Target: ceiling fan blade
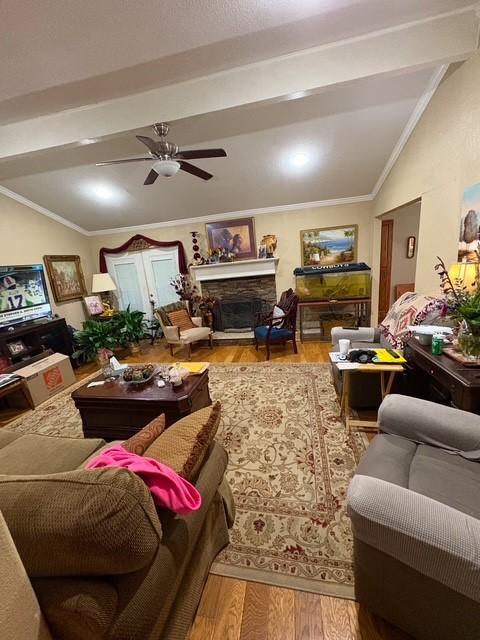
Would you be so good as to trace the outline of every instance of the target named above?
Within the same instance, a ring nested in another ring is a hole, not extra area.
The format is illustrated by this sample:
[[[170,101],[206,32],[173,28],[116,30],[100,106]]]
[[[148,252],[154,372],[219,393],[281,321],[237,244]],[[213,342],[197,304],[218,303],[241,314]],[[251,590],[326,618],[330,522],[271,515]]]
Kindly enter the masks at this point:
[[[159,174],[153,169],[152,168],[144,182],[144,185],[150,185],[154,183],[155,181],[159,176]]]
[[[181,159],[196,159],[207,158],[222,157],[226,157],[227,155],[224,149],[218,148],[216,149],[211,149],[189,150],[181,150],[177,153],[175,157]]]
[[[187,162],[180,160],[179,162],[182,170],[205,180],[210,180],[213,176],[213,175]]]
[[[152,161],[152,157],[147,157],[149,158],[131,158],[115,160],[96,163],[96,166],[101,166],[117,164],[126,163],[145,161]]]
[[[141,136],[137,135],[136,138],[141,142],[148,147],[148,148],[152,153],[156,153],[157,151],[157,142],[150,138],[145,136]]]

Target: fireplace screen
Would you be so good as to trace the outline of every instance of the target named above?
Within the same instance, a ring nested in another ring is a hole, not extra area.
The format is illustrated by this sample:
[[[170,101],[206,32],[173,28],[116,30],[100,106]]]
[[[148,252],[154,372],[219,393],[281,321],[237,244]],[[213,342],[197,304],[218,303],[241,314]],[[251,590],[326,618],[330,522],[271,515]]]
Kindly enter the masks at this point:
[[[262,299],[257,297],[251,297],[227,296],[217,301],[213,309],[214,321],[214,328],[216,331],[233,332],[241,332],[253,330],[255,323],[256,314],[270,309],[269,303]]]

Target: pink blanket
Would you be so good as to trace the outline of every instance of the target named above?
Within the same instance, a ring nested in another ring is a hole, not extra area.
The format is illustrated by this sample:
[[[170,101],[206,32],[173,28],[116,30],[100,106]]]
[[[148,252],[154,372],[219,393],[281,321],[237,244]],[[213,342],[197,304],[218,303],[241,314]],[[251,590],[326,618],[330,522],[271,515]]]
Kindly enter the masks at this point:
[[[90,469],[106,467],[119,467],[126,468],[138,475],[148,487],[156,504],[162,507],[166,507],[176,513],[185,515],[197,510],[201,507],[202,501],[201,496],[193,485],[181,477],[169,467],[151,458],[141,456],[127,451],[121,446],[113,446],[90,460],[86,467]]]

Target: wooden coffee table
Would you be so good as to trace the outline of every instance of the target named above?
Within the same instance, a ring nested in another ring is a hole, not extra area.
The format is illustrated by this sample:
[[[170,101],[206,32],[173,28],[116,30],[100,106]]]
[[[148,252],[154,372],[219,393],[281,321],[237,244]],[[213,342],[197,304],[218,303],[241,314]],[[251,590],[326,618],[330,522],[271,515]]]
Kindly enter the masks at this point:
[[[208,385],[208,370],[201,374],[189,376],[180,387],[174,389],[169,382],[163,388],[159,388],[154,380],[142,385],[131,385],[120,379],[99,386],[89,387],[87,383],[72,393],[72,398],[81,415],[84,436],[102,438],[106,440],[123,440],[129,438],[161,413],[165,414],[167,427],[186,415],[211,404]],[[103,375],[98,375],[94,381],[104,380]]]

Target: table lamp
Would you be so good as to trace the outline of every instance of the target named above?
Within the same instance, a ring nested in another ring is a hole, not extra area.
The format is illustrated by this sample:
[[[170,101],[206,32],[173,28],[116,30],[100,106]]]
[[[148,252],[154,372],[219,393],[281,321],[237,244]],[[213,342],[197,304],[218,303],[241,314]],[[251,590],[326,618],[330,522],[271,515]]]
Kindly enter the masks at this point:
[[[467,292],[472,293],[476,290],[479,278],[479,263],[456,262],[450,267],[448,274],[453,284],[457,287],[464,287]]]
[[[115,284],[109,273],[100,273],[98,274],[93,274],[92,285],[92,293],[99,293],[105,308],[105,315],[108,315],[108,311],[113,312],[113,297],[111,292],[117,289]]]

